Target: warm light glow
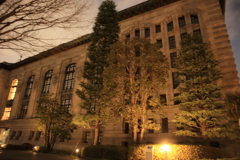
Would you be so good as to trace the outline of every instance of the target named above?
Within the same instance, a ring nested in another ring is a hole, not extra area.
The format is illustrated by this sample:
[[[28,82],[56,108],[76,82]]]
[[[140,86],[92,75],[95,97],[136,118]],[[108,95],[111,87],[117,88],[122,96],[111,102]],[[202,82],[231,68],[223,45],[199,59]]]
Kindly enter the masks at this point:
[[[6,144],[1,144],[1,148],[6,148]]]
[[[18,82],[18,80],[16,79],[12,81],[12,83],[9,94],[8,99],[9,100],[13,100],[15,96],[17,88]]]
[[[170,146],[166,144],[163,144],[165,145],[161,145],[163,146],[161,147],[163,151],[169,151],[170,150]]]
[[[34,146],[33,150],[34,148],[34,151],[38,151],[40,148],[40,146]]]
[[[79,152],[79,149],[77,147],[76,152]]]
[[[4,113],[1,120],[8,120],[10,116],[11,111],[11,107],[5,107]]]

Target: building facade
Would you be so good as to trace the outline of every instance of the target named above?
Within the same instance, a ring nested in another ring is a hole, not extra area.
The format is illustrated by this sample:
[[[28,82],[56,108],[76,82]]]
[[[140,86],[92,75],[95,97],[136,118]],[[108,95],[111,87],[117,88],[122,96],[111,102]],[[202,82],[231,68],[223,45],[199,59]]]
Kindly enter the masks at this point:
[[[228,93],[240,91],[239,79],[224,20],[225,6],[225,0],[149,0],[119,12],[121,29],[120,36],[121,40],[134,37],[149,38],[152,43],[157,43],[161,51],[165,54],[169,61],[170,68],[168,82],[168,87],[162,91],[160,97],[164,98],[166,102],[165,110],[167,114],[167,118],[159,118],[159,123],[163,128],[158,131],[146,130],[143,143],[159,143],[167,141],[169,143],[181,143],[181,140],[174,136],[173,132],[177,129],[175,123],[172,121],[179,112],[178,107],[178,102],[173,100],[178,93],[176,90],[178,83],[175,78],[176,71],[175,63],[177,52],[180,48],[180,42],[186,33],[200,32],[204,41],[210,43],[211,48],[214,52],[215,57],[219,62],[223,78],[217,82],[222,86],[222,93]],[[43,140],[42,133],[37,129],[35,113],[38,99],[48,93],[55,93],[59,98],[60,105],[65,105],[73,115],[80,113],[86,113],[78,105],[81,101],[75,93],[76,89],[80,88],[79,84],[82,80],[83,66],[86,59],[88,45],[91,43],[89,34],[67,43],[62,44],[54,48],[19,62],[11,64],[5,62],[0,64],[0,143],[17,144],[30,143],[34,145],[43,145]],[[123,122],[123,124],[115,127],[106,125],[100,130],[102,130],[99,142],[103,144],[127,145],[131,143],[131,129],[128,124]],[[73,149],[77,146],[82,147],[93,144],[94,131],[90,129],[77,128],[72,135],[72,139],[67,142],[59,141],[55,145],[57,149]]]

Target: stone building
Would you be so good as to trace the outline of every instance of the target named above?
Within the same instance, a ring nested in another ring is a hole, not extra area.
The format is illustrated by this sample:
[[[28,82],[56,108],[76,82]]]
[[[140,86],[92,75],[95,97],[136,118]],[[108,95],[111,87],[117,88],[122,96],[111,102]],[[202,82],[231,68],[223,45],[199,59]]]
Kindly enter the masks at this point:
[[[169,143],[179,143],[180,141],[172,134],[176,129],[175,125],[172,121],[178,112],[177,104],[173,99],[177,93],[176,89],[177,83],[174,77],[176,70],[174,64],[177,52],[180,46],[179,42],[186,33],[199,32],[202,36],[204,41],[210,43],[211,48],[214,52],[216,58],[220,63],[220,67],[223,77],[218,83],[223,87],[222,91],[223,93],[239,91],[239,80],[224,20],[225,6],[225,0],[149,0],[126,9],[119,12],[121,30],[120,39],[124,39],[127,37],[134,37],[149,38],[152,43],[157,43],[160,49],[168,58],[170,67],[168,83],[169,87],[161,93],[161,97],[166,99],[166,104],[165,109],[167,113],[167,118],[158,120],[163,129],[156,131],[145,131],[144,143],[158,143],[166,141]],[[37,103],[40,97],[49,92],[56,93],[59,97],[59,102],[69,108],[73,115],[77,113],[82,112],[78,105],[81,100],[76,96],[75,92],[82,80],[83,65],[86,58],[87,48],[90,43],[89,35],[85,35],[72,41],[63,44],[34,56],[13,64],[4,62],[0,64],[0,143],[19,144],[26,143],[30,143],[34,145],[43,145],[43,138],[37,128],[35,114]],[[125,123],[116,127],[106,126],[102,129],[100,142],[104,144],[128,145],[131,141],[131,129]],[[72,135],[72,139],[67,142],[58,141],[55,148],[62,149],[74,149],[77,144],[80,147],[91,145],[93,141],[94,133],[92,129],[84,129],[78,128]]]

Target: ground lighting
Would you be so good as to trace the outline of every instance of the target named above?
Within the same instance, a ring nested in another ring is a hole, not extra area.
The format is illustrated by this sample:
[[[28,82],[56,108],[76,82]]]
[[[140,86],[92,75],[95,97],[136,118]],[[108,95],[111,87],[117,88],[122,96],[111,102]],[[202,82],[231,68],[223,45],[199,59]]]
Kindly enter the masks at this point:
[[[39,152],[40,147],[41,146],[34,146],[33,151],[37,152],[38,150]]]
[[[165,160],[168,160],[168,157],[167,152],[169,152],[171,148],[169,145],[165,144],[164,145],[163,144],[161,148],[165,153]]]
[[[79,148],[78,147],[75,151],[76,153],[76,157],[78,157]]]

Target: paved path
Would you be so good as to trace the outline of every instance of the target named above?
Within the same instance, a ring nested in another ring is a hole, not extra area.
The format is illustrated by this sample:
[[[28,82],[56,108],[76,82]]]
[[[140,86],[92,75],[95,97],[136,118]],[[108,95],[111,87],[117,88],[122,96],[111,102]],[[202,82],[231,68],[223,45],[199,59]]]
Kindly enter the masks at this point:
[[[43,153],[39,153],[30,151],[12,150],[4,150],[0,151],[0,160],[84,160],[80,158],[72,158],[69,156],[62,156],[53,154]]]

